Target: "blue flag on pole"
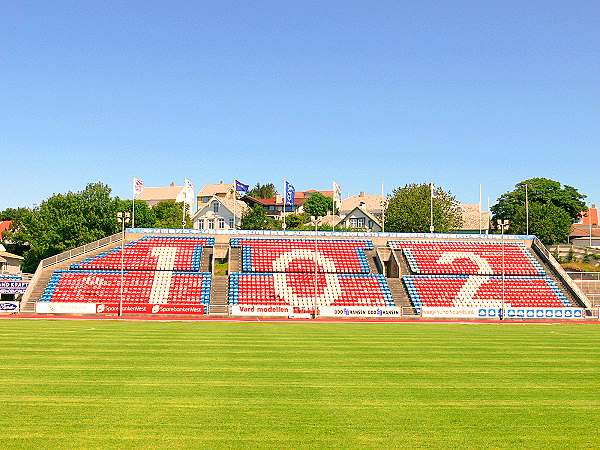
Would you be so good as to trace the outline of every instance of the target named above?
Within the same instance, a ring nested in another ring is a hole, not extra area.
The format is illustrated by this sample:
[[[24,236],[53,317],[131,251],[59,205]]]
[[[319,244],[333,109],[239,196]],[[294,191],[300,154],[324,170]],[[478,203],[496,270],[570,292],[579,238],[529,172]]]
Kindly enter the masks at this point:
[[[238,192],[242,192],[247,194],[249,191],[249,185],[244,184],[242,183],[237,180],[235,180],[235,190]]]
[[[285,183],[285,199],[286,209],[291,206],[291,207],[293,211],[293,207],[295,198],[295,189],[293,185],[287,181]]]

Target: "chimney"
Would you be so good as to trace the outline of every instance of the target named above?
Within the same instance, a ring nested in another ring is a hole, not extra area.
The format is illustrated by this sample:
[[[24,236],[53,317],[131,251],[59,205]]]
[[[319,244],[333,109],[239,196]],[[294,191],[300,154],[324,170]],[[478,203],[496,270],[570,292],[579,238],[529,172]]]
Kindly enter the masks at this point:
[[[366,195],[364,191],[359,193],[359,197],[365,197]]]
[[[170,184],[171,187],[174,187],[175,186],[175,182],[172,181]]]

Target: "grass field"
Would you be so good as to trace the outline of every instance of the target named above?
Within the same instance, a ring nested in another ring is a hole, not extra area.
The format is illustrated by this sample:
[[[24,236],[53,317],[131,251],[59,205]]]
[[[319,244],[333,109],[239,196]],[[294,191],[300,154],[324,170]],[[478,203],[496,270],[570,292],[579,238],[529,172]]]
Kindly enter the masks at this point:
[[[67,448],[108,447],[131,448],[234,447],[307,448],[472,447],[599,448],[600,386],[600,325],[576,325],[351,324],[171,322],[0,320],[0,446],[4,448],[58,447]]]

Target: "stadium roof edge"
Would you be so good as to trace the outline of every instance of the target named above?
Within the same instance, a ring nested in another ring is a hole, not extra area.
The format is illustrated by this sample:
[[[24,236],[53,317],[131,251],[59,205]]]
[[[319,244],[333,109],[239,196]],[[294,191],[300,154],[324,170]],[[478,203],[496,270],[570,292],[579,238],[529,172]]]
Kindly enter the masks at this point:
[[[343,232],[321,231],[294,231],[290,230],[286,231],[276,230],[224,230],[216,229],[206,230],[184,229],[152,228],[128,228],[126,232],[136,234],[188,234],[211,235],[227,235],[256,236],[287,236],[310,237],[317,235],[323,237],[349,237],[382,238],[427,239],[447,239],[451,240],[464,239],[501,240],[502,236],[498,234],[467,234],[445,233],[402,233],[380,232]],[[505,238],[513,240],[533,240],[537,237],[533,235],[514,235],[504,234]]]

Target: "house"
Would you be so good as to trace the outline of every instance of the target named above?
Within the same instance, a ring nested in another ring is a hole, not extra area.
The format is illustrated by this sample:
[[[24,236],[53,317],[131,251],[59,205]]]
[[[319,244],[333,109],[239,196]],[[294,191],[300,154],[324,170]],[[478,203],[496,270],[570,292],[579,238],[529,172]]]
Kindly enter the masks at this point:
[[[7,220],[2,220],[4,221],[0,221],[0,240],[2,240],[3,234],[5,232],[9,230],[11,230],[10,229],[12,222],[13,221]]]
[[[283,197],[277,194],[275,197],[264,199],[247,196],[242,199],[251,207],[255,206],[257,204],[261,205],[265,210],[267,215],[282,221],[284,206]],[[296,191],[295,193],[293,205],[285,204],[285,212],[288,213],[302,214],[304,211],[303,205],[310,196],[316,193],[319,193],[329,198],[333,198],[333,191],[320,191],[312,189],[305,191]]]
[[[22,273],[20,267],[23,260],[21,256],[7,252],[5,250],[4,246],[0,245],[0,274],[18,275]]]
[[[600,245],[600,230],[598,209],[594,203],[587,210],[580,213],[580,220],[571,226],[571,231],[569,235],[569,242],[577,246],[590,246],[590,235],[591,237],[591,245],[595,247]]]
[[[235,193],[233,184],[227,183],[221,181],[218,183],[205,185],[197,194],[197,211],[203,208],[211,201],[213,196],[220,198],[229,199],[233,199]]]
[[[174,201],[177,203],[185,203],[191,215],[194,205],[194,194],[193,189],[190,185],[184,186],[176,186],[173,181],[170,185],[158,187],[144,187],[142,192],[136,195],[136,200],[141,200],[147,203],[151,207],[163,201]]]
[[[202,202],[202,207],[198,209],[192,218],[194,229],[206,230],[217,229],[227,229],[240,228],[242,215],[249,209],[248,205],[242,200],[214,195]]]
[[[377,217],[366,209],[365,204],[355,207],[351,210],[344,213],[341,217],[336,226],[355,229],[358,231],[381,232],[383,228],[380,218]]]
[[[479,204],[461,204],[460,209],[462,217],[462,225],[456,232],[464,234],[477,234],[481,232],[487,234],[490,227],[490,215],[489,211],[480,211],[480,207]]]
[[[365,192],[361,192],[356,196],[352,196],[342,200],[342,201],[339,213],[342,216],[348,215],[351,212],[357,207],[361,208],[377,218],[378,222],[381,222],[383,214],[383,208],[382,203],[383,199],[381,195],[366,194]]]

